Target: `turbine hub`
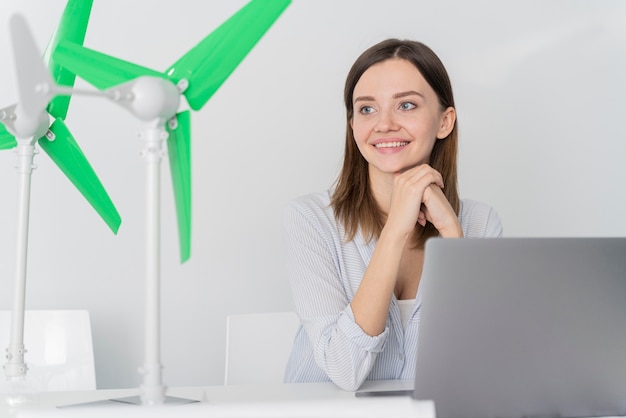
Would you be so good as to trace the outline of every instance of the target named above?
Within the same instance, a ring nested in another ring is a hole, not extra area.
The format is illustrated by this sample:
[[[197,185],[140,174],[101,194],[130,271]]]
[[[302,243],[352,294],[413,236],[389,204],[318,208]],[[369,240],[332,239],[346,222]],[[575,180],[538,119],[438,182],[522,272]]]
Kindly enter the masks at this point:
[[[178,109],[180,102],[180,97],[179,90],[171,81],[157,77],[147,76],[143,76],[134,80],[131,92],[132,96],[131,108],[134,114],[144,121],[150,121],[158,118],[166,120],[174,116]]]

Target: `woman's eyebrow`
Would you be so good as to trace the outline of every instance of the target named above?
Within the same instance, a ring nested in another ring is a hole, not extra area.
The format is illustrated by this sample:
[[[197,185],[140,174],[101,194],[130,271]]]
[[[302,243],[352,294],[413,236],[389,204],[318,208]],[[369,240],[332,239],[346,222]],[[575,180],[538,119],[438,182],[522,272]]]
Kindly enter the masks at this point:
[[[395,98],[400,98],[415,95],[422,97],[424,97],[424,95],[416,91],[412,90],[403,92],[397,93],[396,93],[392,96]]]
[[[410,91],[405,91],[397,93],[396,93],[392,96],[394,99],[406,97],[410,96],[415,95],[419,96],[423,98],[424,96],[423,94],[418,92],[414,90],[408,90]],[[354,99],[354,103],[361,101],[375,101],[375,98],[372,96],[359,96]]]
[[[354,100],[355,103],[359,101],[373,101],[375,100],[374,97],[370,96],[358,96],[360,97],[356,97]]]

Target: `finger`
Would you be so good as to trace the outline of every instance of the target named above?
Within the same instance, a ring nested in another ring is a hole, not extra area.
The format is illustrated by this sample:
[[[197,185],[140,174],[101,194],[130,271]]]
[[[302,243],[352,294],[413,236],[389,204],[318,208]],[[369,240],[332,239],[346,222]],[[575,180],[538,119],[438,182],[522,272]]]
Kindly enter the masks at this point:
[[[443,177],[438,171],[426,164],[425,164],[412,168],[402,173],[395,173],[394,179],[405,181],[412,184],[421,184],[423,185],[434,184],[442,188],[444,187]]]
[[[418,223],[423,227],[425,227],[427,221],[426,216],[424,212],[420,210],[417,220]]]
[[[429,171],[427,172],[422,172],[404,173],[399,175],[394,178],[394,187],[403,185],[412,188],[416,187],[423,190],[427,188],[430,185],[434,185],[443,188],[443,178],[438,172],[434,171]]]

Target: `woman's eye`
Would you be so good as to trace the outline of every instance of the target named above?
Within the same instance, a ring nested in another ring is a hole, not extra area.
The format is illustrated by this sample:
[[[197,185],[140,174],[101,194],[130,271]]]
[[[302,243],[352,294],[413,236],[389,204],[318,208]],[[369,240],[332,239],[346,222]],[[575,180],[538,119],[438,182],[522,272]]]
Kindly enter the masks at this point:
[[[401,103],[400,108],[402,110],[409,110],[413,109],[417,107],[414,103],[408,102],[403,102],[405,103]]]
[[[359,110],[360,113],[363,114],[369,114],[373,112],[374,111],[373,107],[369,106],[362,106]]]

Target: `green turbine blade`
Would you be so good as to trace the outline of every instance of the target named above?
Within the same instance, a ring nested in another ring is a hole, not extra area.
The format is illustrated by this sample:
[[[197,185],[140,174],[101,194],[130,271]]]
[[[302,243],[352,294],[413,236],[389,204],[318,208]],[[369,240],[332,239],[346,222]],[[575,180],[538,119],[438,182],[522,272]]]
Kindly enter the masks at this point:
[[[122,60],[79,45],[75,43],[66,41],[60,41],[55,49],[53,56],[54,60],[65,68],[79,76],[94,86],[99,89],[107,89],[136,78],[145,75],[167,78],[163,73]]]
[[[176,84],[182,79],[188,80],[188,87],[184,93],[190,107],[194,110],[200,110],[213,95],[286,8],[290,4],[290,0],[252,0],[184,55],[165,72]]]
[[[114,233],[117,234],[121,221],[121,217],[91,166],[62,119],[57,119],[50,128],[56,138],[52,141],[45,137],[40,138],[38,142],[41,147],[75,186],[91,205]]]
[[[58,26],[56,30],[48,44],[44,53],[44,61],[50,71],[55,82],[59,85],[73,87],[75,80],[75,74],[65,68],[54,60],[52,53],[60,40],[67,40],[82,45],[84,40],[92,6],[93,0],[69,0],[65,8]],[[47,106],[48,112],[55,118],[65,119],[67,114],[70,101],[70,96],[56,96]]]
[[[176,123],[173,128],[169,122],[167,128],[169,135],[167,141],[168,154],[175,199],[177,215],[179,236],[180,254],[181,264],[190,258],[191,240],[191,161],[190,138],[191,134],[190,123],[190,111],[184,111],[176,115]]]
[[[16,146],[17,144],[15,137],[9,132],[8,131],[4,125],[0,123],[0,150],[9,149],[10,149]]]

